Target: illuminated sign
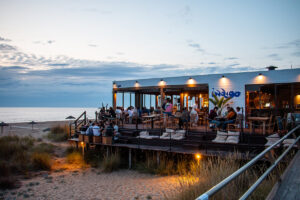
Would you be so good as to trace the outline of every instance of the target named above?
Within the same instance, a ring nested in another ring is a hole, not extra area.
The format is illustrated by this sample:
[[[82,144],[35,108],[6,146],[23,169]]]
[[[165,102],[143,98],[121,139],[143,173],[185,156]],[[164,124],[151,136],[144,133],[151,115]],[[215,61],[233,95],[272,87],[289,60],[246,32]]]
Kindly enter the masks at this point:
[[[240,91],[225,91],[225,89],[221,88],[220,90],[216,90],[213,88],[211,89],[213,89],[212,93],[213,93],[217,96],[219,97],[224,96],[222,97],[227,98],[232,97],[230,98],[238,97],[242,94],[241,93]]]

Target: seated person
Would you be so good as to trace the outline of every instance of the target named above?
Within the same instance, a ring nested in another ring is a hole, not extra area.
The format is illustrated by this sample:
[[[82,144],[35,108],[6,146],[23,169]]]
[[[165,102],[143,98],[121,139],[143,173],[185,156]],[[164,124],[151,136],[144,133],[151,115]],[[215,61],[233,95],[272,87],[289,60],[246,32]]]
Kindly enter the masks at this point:
[[[226,121],[223,122],[222,126],[223,130],[226,130],[227,124],[235,123],[235,122],[237,115],[233,108],[232,107],[228,107],[228,113],[226,117]]]
[[[119,139],[120,134],[118,130],[119,129],[117,125],[117,123],[116,125],[114,121],[112,124],[113,124],[113,130],[114,134],[112,135],[114,135],[114,139],[115,141]]]
[[[93,123],[90,121],[89,125],[86,131],[86,135],[91,136],[93,136],[93,129],[94,123]]]
[[[94,123],[93,128],[92,126],[93,131],[93,135],[96,136],[100,136],[101,135],[100,132],[100,128],[97,123]]]
[[[105,131],[103,132],[105,132],[104,136],[108,137],[113,136],[113,127],[112,122],[111,124],[108,120],[105,125]]]
[[[210,121],[214,120],[217,116],[218,107],[213,107],[215,108],[211,110],[208,116],[208,120]]]
[[[179,129],[181,129],[181,128],[184,124],[185,123],[189,122],[190,116],[188,111],[187,108],[183,108],[183,110],[180,118],[179,119]]]
[[[208,120],[210,124],[210,128],[215,128],[215,126],[218,127],[221,125],[221,121],[215,119],[218,115],[217,116],[218,107],[213,107],[215,108],[211,110],[208,116]]]

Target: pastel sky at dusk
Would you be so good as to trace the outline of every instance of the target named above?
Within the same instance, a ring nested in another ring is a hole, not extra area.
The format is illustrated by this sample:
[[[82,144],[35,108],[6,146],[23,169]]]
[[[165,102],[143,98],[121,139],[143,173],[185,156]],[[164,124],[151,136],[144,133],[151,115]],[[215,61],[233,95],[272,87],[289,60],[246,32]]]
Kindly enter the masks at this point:
[[[145,78],[188,75],[261,70],[270,65],[274,65],[282,69],[300,67],[300,1],[296,0],[281,1],[277,0],[258,0],[246,1],[236,0],[218,1],[214,0],[182,1],[171,0],[167,1],[148,1],[134,0],[107,1],[45,0],[0,0],[0,106],[50,106],[93,107],[100,106],[102,102],[111,104],[112,80],[140,79]]]

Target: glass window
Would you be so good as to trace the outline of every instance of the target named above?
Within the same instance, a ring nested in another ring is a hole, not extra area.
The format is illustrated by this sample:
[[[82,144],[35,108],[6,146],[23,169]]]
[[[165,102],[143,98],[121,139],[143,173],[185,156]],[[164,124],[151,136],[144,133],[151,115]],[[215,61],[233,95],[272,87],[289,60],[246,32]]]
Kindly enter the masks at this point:
[[[121,93],[117,92],[116,99],[116,106],[122,106],[123,97],[123,93]]]

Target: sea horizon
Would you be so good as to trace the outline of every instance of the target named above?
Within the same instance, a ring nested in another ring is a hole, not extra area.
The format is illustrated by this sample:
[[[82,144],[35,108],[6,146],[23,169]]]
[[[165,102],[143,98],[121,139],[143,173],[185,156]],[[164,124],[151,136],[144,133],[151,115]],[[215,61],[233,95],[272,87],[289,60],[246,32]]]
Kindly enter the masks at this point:
[[[98,109],[97,107],[19,107],[15,106],[17,107],[0,107],[0,122],[11,123],[20,123],[33,121],[37,122],[58,121],[63,121],[67,120],[66,117],[70,116],[70,115],[76,118],[80,116],[79,115],[85,111],[87,112],[87,118],[90,119],[94,119],[95,117],[95,111],[99,110]]]

